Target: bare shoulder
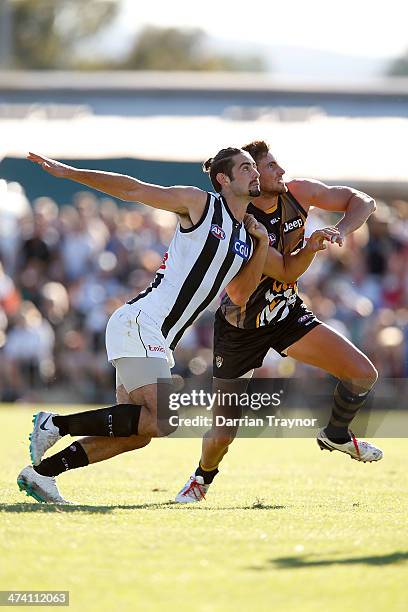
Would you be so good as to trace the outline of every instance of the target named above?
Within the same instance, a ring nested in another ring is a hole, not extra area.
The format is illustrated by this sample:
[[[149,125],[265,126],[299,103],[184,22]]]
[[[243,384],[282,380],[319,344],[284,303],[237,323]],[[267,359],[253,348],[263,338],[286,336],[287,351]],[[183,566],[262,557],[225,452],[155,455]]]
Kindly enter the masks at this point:
[[[208,192],[196,187],[190,186],[175,186],[170,188],[178,204],[178,209],[174,212],[177,212],[182,227],[186,229],[198,223],[204,213],[208,198]]]
[[[204,208],[207,200],[207,192],[199,188],[192,186],[175,186],[170,188],[174,195],[189,208],[193,207]]]
[[[320,181],[316,179],[302,178],[295,178],[287,183],[288,188],[294,195],[299,194],[299,196],[312,197],[324,184]]]
[[[302,206],[304,208],[307,210],[314,202],[316,195],[319,191],[323,184],[319,181],[314,179],[297,178],[287,182],[287,186],[289,190]]]

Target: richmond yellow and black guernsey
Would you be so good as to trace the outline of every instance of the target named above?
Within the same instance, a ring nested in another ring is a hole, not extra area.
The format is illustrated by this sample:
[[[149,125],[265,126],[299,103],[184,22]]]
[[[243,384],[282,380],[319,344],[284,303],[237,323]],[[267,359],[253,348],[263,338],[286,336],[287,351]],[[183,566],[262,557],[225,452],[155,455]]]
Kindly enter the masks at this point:
[[[269,277],[263,277],[259,285],[246,304],[242,307],[235,305],[225,293],[222,300],[220,309],[226,320],[233,326],[246,329],[251,329],[275,324],[285,319],[288,315],[297,298],[297,283],[287,284]],[[270,245],[283,254],[293,253],[302,247],[304,239],[304,227],[307,217],[307,213],[291,193],[287,192],[278,196],[278,202],[273,208],[263,211],[252,204],[248,206],[247,212],[253,214],[256,219],[265,225],[268,232]]]

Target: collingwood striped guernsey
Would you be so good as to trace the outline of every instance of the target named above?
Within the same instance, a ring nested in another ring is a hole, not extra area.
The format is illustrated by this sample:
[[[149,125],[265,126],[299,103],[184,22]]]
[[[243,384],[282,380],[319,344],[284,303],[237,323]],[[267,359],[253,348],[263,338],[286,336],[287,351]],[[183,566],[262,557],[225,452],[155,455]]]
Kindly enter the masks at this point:
[[[253,253],[253,242],[243,223],[239,223],[234,217],[225,199],[220,194],[208,193],[206,204],[202,217],[193,227],[185,229],[178,225],[175,234],[151,285],[127,304],[137,304],[137,308],[148,315],[159,325],[169,347],[173,350],[185,331],[214,299],[218,297],[226,286],[234,277]]]

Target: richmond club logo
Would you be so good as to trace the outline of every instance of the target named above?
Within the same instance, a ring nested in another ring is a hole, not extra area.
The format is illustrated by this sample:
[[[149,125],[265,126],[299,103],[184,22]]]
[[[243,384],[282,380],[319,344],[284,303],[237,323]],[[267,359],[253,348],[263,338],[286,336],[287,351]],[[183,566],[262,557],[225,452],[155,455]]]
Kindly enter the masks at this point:
[[[216,356],[216,358],[215,359],[217,368],[220,368],[222,366],[223,362],[223,357],[221,356]]]
[[[224,240],[226,236],[226,235],[223,229],[219,226],[215,224],[212,224],[211,226],[211,230],[210,230],[213,235],[220,240]]]

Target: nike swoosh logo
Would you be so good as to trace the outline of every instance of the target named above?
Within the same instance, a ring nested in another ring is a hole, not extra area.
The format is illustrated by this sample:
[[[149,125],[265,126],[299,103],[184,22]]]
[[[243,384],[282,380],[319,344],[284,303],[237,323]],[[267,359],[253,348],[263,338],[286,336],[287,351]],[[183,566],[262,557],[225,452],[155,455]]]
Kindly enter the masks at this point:
[[[40,425],[40,429],[45,430],[43,431],[48,431],[48,429],[43,426],[47,423],[47,421],[50,419],[51,415],[49,415],[46,420],[42,423]]]

